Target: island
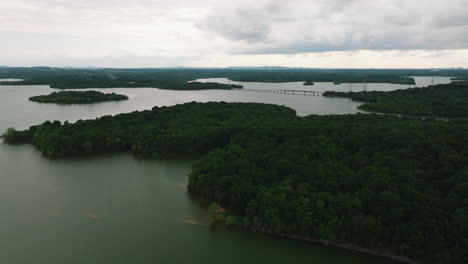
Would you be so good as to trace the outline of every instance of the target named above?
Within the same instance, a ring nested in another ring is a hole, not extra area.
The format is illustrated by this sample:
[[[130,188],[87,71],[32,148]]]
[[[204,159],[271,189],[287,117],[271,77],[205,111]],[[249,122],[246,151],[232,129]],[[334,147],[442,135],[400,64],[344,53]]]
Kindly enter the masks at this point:
[[[349,98],[355,101],[366,102],[357,108],[368,111],[418,116],[435,117],[468,118],[468,82],[457,81],[449,84],[443,84],[431,86],[424,88],[416,88],[397,90],[385,92],[380,91],[345,92],[325,91],[322,96],[333,97],[340,97]]]
[[[35,96],[29,98],[30,101],[42,103],[68,104],[88,104],[101,102],[116,101],[128,100],[128,96],[114,93],[104,93],[97,91],[60,91],[50,93],[52,94]]]
[[[448,121],[370,114],[297,117],[294,110],[284,106],[255,103],[191,103],[167,107],[155,107],[151,110],[102,117],[92,120],[79,120],[75,123],[50,121],[19,131],[12,128],[4,133],[4,142],[13,144],[31,143],[45,154],[53,157],[113,152],[130,152],[140,157],[160,158],[191,155],[199,158],[189,176],[188,191],[213,203],[209,211],[212,220],[221,224],[288,237],[324,243],[384,256],[410,263],[466,263],[468,248],[466,240],[468,236],[468,121]]]
[[[306,86],[313,86],[314,84],[314,82],[310,81],[306,81],[306,83],[305,81],[303,85]]]

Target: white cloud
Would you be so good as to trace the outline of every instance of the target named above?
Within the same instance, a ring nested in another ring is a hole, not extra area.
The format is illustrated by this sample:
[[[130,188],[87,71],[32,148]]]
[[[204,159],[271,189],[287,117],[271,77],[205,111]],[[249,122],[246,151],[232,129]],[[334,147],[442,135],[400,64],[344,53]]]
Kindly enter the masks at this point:
[[[298,64],[309,67],[322,67],[330,64],[321,58],[338,63],[335,67],[349,67],[362,64],[346,59],[350,53],[353,60],[367,60],[370,67],[398,65],[417,66],[436,67],[440,65],[468,66],[468,62],[459,61],[455,54],[464,59],[468,48],[468,2],[464,0],[427,1],[407,0],[294,0],[287,1],[271,0],[225,0],[131,0],[1,0],[0,5],[0,50],[0,64],[21,65],[88,65],[120,67],[148,67],[189,65],[208,66],[251,65],[261,59],[273,65],[292,66]],[[438,55],[427,59],[427,52]],[[285,56],[281,54],[300,54],[301,56]],[[404,50],[411,52],[414,56],[408,57]],[[316,52],[326,52],[327,56],[321,56]],[[382,57],[391,59],[383,64]],[[369,52],[354,52],[360,50],[369,50]]]

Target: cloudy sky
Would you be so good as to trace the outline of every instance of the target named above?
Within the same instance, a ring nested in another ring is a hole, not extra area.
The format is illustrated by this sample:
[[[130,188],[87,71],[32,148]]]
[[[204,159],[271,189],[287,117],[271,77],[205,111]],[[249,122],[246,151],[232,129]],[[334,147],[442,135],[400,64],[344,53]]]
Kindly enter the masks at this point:
[[[45,65],[56,66],[147,67],[193,66],[198,67],[253,66],[273,66],[344,68],[420,68],[443,67],[468,67],[468,0],[281,0],[76,0],[0,0],[0,65],[21,66]]]

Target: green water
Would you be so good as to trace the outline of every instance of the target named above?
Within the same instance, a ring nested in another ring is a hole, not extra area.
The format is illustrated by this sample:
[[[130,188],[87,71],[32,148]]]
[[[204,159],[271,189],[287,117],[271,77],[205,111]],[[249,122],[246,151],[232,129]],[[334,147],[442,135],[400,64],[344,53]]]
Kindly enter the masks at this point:
[[[192,161],[181,160],[159,161],[139,161],[128,155],[114,155],[77,159],[51,160],[44,157],[30,146],[8,146],[0,144],[0,214],[0,263],[18,264],[23,263],[110,263],[220,263],[265,263],[392,263],[379,258],[337,249],[263,235],[220,228],[214,229],[205,224],[205,210],[203,204],[187,195],[185,186]]]
[[[111,264],[184,263],[272,263],[390,264],[394,262],[381,258],[334,248],[260,234],[222,228],[212,229],[206,222],[206,211],[204,203],[187,195],[186,191],[187,177],[194,160],[166,160],[162,161],[138,160],[126,154],[97,156],[71,159],[50,159],[43,156],[30,145],[7,145],[0,142],[0,263],[11,264],[62,264],[107,263]],[[181,92],[152,89],[108,89],[131,96],[129,101],[84,105],[62,106],[36,103],[27,101],[28,96],[48,93],[52,90],[45,86],[0,86],[0,131],[10,127],[24,128],[47,120],[76,120],[149,108],[155,105],[169,105],[191,101],[257,101],[289,105],[302,114],[354,113],[356,104],[346,99],[333,99],[318,97],[270,95],[227,91],[199,91]]]

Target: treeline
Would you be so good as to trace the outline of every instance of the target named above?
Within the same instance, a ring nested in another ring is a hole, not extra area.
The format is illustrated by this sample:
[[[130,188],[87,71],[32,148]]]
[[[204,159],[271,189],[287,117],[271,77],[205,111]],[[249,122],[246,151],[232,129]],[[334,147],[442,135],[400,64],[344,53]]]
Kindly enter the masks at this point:
[[[294,111],[286,107],[251,103],[190,103],[171,107],[156,107],[151,110],[70,123],[47,122],[24,131],[8,130],[4,136],[6,142],[15,143],[27,142],[35,145],[46,154],[54,156],[84,154],[103,152],[131,152],[141,156],[165,157],[172,155],[208,154],[194,165],[189,181],[189,190],[221,205],[227,211],[219,210],[227,223],[253,229],[352,243],[364,247],[387,250],[426,263],[468,263],[468,122],[460,121],[446,122],[373,115],[321,116],[297,117]]]
[[[208,78],[227,78],[234,81],[257,82],[336,82],[343,83],[350,82],[355,83],[368,82],[410,84],[415,84],[415,80],[410,77],[405,77],[397,72],[392,72],[377,70],[331,70],[309,69],[293,69],[289,68],[273,69],[268,68],[264,69],[222,69],[218,68],[208,69],[185,68],[179,69],[73,69],[52,68],[43,67],[33,68],[0,68],[0,78],[13,78],[24,79],[20,81],[0,82],[5,85],[49,85],[53,88],[64,89],[97,88],[140,87],[154,87],[163,89],[184,90],[217,89],[223,89],[242,88],[242,86],[225,84],[192,82],[197,79]]]
[[[353,83],[362,83],[366,82],[371,83],[382,83],[405,84],[415,84],[415,78],[396,75],[382,75],[371,71],[357,72],[349,71],[351,72],[337,72],[333,71],[327,72],[308,70],[271,70],[269,71],[261,70],[254,71],[236,72],[229,75],[229,79],[237,81],[254,82],[271,82],[275,83],[282,82],[304,82],[308,84],[315,82]]]
[[[355,101],[368,102],[358,107],[363,110],[386,113],[392,113],[417,116],[448,117],[456,118],[457,117],[468,117],[468,82],[453,82],[449,84],[443,84],[421,88],[415,88],[398,90],[385,92],[381,91],[353,92],[342,92],[328,91],[323,93],[323,96],[334,97],[340,97],[349,98]]]
[[[50,94],[30,97],[29,100],[32,101],[42,103],[70,104],[86,104],[102,102],[111,101],[115,101],[128,100],[128,96],[114,93],[104,93],[96,91],[61,91],[59,92],[53,92]]]
[[[89,76],[71,75],[42,77],[29,79],[20,81],[8,82],[0,82],[3,85],[50,85],[51,88],[62,89],[75,89],[98,88],[155,88],[175,90],[196,90],[219,89],[225,90],[234,88],[238,89],[244,87],[240,85],[213,83],[189,82],[184,79],[180,80],[162,79],[144,76],[135,76],[131,77],[127,76],[111,77],[98,74],[94,74]]]

